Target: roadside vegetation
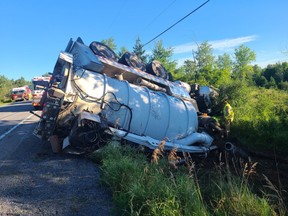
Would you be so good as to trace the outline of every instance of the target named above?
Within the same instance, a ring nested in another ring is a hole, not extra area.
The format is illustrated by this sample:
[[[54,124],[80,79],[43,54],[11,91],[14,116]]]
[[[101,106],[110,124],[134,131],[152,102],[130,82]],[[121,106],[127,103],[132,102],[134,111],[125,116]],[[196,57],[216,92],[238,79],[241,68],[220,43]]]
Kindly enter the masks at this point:
[[[165,142],[159,145],[159,148],[149,154],[126,145],[121,146],[117,141],[113,141],[99,151],[95,151],[91,158],[101,165],[101,178],[104,184],[110,187],[116,207],[115,211],[115,215],[169,215],[173,216],[192,215],[259,215],[267,216],[280,215],[285,215],[287,211],[283,200],[275,186],[267,179],[264,186],[258,186],[254,187],[253,179],[256,174],[256,169],[257,163],[241,163],[242,167],[228,156],[214,161],[210,161],[210,165],[206,167],[201,165],[209,163],[206,161],[193,161],[189,155],[184,156],[185,160],[184,164],[178,166],[179,158],[174,150],[167,154],[162,151]]]
[[[234,108],[235,115],[236,117],[231,128],[231,137],[236,139],[239,144],[249,150],[255,152],[263,152],[264,154],[278,156],[285,159],[288,159],[287,155],[288,151],[288,135],[287,131],[288,127],[288,95],[287,91],[278,90],[273,88],[267,89],[262,87],[248,86],[245,84],[235,82],[224,87],[223,91],[230,95],[231,103]]]

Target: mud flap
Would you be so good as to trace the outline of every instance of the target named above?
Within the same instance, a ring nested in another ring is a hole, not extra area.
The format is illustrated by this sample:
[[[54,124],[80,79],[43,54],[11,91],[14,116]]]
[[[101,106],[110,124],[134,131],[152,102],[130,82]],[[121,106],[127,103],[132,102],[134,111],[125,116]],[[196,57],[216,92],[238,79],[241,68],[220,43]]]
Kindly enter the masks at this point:
[[[62,145],[60,141],[58,136],[57,135],[53,135],[49,137],[49,142],[50,142],[53,153],[61,153],[62,149]]]

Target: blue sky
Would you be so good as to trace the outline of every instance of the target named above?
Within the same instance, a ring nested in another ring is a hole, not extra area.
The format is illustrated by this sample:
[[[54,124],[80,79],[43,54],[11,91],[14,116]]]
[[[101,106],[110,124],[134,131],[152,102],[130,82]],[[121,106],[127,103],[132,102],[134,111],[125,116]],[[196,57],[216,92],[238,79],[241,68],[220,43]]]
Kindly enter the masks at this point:
[[[118,48],[123,46],[131,51],[138,36],[144,44],[206,1],[194,0],[141,0],[137,1],[127,0],[110,1],[84,0],[80,1],[68,0],[0,0],[0,27],[1,31],[0,38],[0,74],[10,79],[17,79],[23,76],[27,81],[35,76],[39,76],[47,72],[52,72],[57,58],[60,51],[64,50],[70,38],[81,37],[86,45],[93,41],[99,41],[113,37]],[[184,59],[192,59],[192,50],[196,50],[196,45],[206,41],[213,46],[215,55],[226,53],[233,55],[233,50],[243,44],[247,46],[256,53],[256,63],[264,68],[267,64],[282,61],[288,61],[288,30],[287,26],[288,20],[288,0],[283,0],[210,0],[207,4],[157,39],[143,48],[147,51],[152,50],[157,40],[162,40],[164,46],[174,48],[173,59],[177,60],[180,66]]]

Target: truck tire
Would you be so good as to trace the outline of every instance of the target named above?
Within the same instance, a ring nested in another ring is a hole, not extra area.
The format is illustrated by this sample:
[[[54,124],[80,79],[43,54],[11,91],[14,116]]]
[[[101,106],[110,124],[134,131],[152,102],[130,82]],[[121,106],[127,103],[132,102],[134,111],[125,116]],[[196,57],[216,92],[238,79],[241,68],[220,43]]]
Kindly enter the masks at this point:
[[[94,54],[107,58],[111,60],[116,61],[118,60],[118,58],[114,51],[108,47],[108,46],[104,44],[99,42],[93,41],[89,46],[91,50],[92,50]]]
[[[155,60],[154,60],[148,64],[147,65],[147,72],[151,74],[162,78],[165,79],[172,81],[173,79],[172,75],[168,73],[166,69],[164,67],[159,61]]]
[[[136,54],[128,52],[125,52],[119,60],[118,62],[120,63],[128,66],[131,67],[138,69],[142,71],[146,71],[146,66]]]

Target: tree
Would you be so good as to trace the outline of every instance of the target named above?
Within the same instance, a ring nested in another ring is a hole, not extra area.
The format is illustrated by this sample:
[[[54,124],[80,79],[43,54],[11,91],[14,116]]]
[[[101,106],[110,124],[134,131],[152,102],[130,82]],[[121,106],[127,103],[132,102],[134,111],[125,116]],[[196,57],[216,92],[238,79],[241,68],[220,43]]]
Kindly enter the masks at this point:
[[[282,63],[283,71],[283,79],[284,83],[286,81],[288,81],[288,62],[284,62]]]
[[[267,83],[265,87],[268,88],[277,88],[277,85],[275,79],[272,77],[270,77],[270,79],[268,83]]]
[[[166,68],[166,70],[174,75],[174,74],[176,70],[176,64],[177,64],[175,60],[171,60],[171,58],[173,54],[173,49],[169,47],[170,48],[164,48],[162,41],[161,40],[157,42],[156,43],[152,52],[152,56],[150,57],[150,61],[156,60],[160,61],[162,65]]]
[[[139,37],[137,37],[135,44],[133,48],[133,51],[138,57],[139,58],[143,61],[141,62],[147,63],[147,59],[148,57],[149,56],[145,55],[145,49],[144,51],[143,46]]]
[[[255,52],[251,51],[250,48],[247,47],[243,45],[242,45],[238,48],[236,48],[234,53],[235,57],[235,61],[234,68],[233,72],[234,78],[239,79],[242,81],[246,80],[252,80],[252,76],[253,68],[251,65],[249,65],[251,62],[256,60],[256,56]]]
[[[216,85],[217,86],[219,85],[228,83],[231,79],[232,67],[233,69],[233,63],[230,56],[226,53],[222,54],[224,55],[219,55],[216,62],[217,67],[218,71],[218,79]]]
[[[42,77],[47,77],[51,75],[49,74],[51,73],[47,72],[43,74],[42,73]]]
[[[123,45],[120,49],[119,53],[118,51],[118,55],[121,59],[121,57],[124,53],[128,51],[129,50],[125,47]]]
[[[258,86],[262,86],[262,87],[266,85],[267,80],[264,76],[263,78],[262,71],[263,71],[261,67],[257,65],[254,65],[253,68],[253,74],[252,78],[255,85]]]
[[[114,41],[114,38],[111,37],[107,39],[104,39],[100,42],[106,45],[115,52],[117,48],[117,47]]]
[[[224,55],[219,55],[217,59],[217,62],[216,63],[219,69],[224,70],[226,70],[232,72],[233,67],[233,63],[231,59],[230,55],[229,55],[226,53],[222,54]]]
[[[9,80],[9,79],[2,75],[0,75],[0,99],[2,102],[9,93],[13,87],[13,82],[14,82],[13,80]]]
[[[263,71],[263,75],[265,76],[267,80],[270,80],[272,76],[277,84],[281,82],[282,80],[283,82],[284,74],[282,69],[282,65],[278,63],[273,65],[268,65],[266,69]]]
[[[195,61],[187,59],[183,62],[185,63],[180,67],[176,69],[174,74],[173,75],[174,79],[179,80],[193,84],[195,83],[196,69],[196,65]]]
[[[197,68],[196,75],[196,80],[201,84],[211,84],[215,83],[217,78],[217,74],[215,73],[214,66],[215,57],[213,55],[213,49],[211,45],[206,41],[199,45],[196,52],[192,51],[194,59],[196,63]]]
[[[196,76],[197,66],[195,61],[189,60],[188,59],[184,61],[183,70],[184,78],[183,76],[184,80],[182,80],[187,82],[190,81],[196,82]]]
[[[266,78],[262,75],[260,76],[256,76],[258,77],[254,78],[255,84],[258,86],[263,87],[267,86],[268,82]]]
[[[286,81],[282,82],[284,81],[280,82],[278,86],[279,86],[279,89],[283,90],[288,91],[288,82]]]
[[[19,87],[26,86],[24,85],[29,85],[32,83],[30,82],[25,80],[24,77],[21,76],[20,79],[15,80],[14,82],[14,86]]]
[[[288,81],[288,63],[286,62],[282,62],[284,63],[277,63],[272,65],[268,65],[263,71],[263,77],[264,75],[267,80],[270,80],[271,77],[273,77],[277,85],[282,82]]]

